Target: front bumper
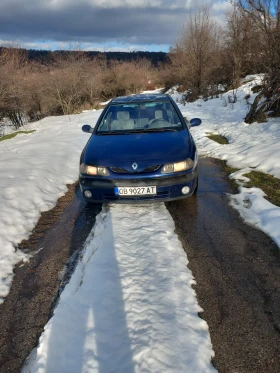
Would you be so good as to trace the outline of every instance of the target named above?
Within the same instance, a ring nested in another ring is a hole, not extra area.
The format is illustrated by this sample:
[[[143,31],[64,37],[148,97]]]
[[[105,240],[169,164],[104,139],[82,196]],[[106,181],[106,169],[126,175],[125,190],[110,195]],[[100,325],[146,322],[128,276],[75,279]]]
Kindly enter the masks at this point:
[[[91,176],[80,175],[79,182],[84,199],[89,202],[104,203],[139,203],[161,201],[170,201],[185,198],[192,195],[197,185],[197,168],[191,172],[174,176],[160,176],[136,178],[131,177],[115,178],[111,179]],[[129,196],[121,197],[115,194],[115,187],[130,187],[157,186],[157,195]],[[181,189],[187,185],[190,189],[189,194],[183,194]],[[93,194],[91,198],[87,198],[83,195],[85,191],[89,191]]]

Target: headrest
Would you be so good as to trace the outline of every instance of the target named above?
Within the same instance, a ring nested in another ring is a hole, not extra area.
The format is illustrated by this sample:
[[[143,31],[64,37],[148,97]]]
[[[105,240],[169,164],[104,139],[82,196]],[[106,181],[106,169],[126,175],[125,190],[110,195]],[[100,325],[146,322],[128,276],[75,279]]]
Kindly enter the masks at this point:
[[[127,111],[119,111],[121,112],[117,112],[117,119],[120,120],[126,120],[130,119],[130,113]]]
[[[162,119],[163,118],[163,114],[162,110],[156,110],[155,113],[155,118],[158,119]]]

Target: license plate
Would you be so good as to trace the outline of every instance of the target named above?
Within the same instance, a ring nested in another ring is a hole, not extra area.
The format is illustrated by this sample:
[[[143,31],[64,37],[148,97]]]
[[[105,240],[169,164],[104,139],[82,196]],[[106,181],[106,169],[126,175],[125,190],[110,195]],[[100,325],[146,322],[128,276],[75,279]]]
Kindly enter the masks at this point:
[[[156,195],[157,191],[155,186],[151,186],[147,187],[119,187],[115,188],[115,194],[121,197],[130,196],[150,195]]]

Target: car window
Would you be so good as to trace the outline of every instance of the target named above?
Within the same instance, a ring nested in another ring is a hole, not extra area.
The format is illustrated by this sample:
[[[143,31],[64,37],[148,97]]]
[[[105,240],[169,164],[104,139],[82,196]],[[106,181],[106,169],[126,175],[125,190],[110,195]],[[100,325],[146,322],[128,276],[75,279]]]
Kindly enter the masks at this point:
[[[163,102],[150,102],[145,103],[117,104],[113,104],[109,106],[100,124],[97,129],[97,133],[116,132],[135,132],[163,130],[179,130],[183,128],[183,126],[174,108],[171,103],[165,101]]]

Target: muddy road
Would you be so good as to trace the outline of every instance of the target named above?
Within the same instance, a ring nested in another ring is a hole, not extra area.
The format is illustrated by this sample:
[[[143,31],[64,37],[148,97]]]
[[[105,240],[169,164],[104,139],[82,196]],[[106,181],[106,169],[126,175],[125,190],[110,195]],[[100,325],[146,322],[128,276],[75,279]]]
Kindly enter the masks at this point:
[[[199,304],[204,310],[201,316],[208,323],[215,356],[213,363],[220,373],[280,373],[280,256],[278,247],[264,234],[242,222],[237,212],[228,206],[226,194],[232,191],[227,179],[221,170],[220,163],[210,159],[204,158],[200,163],[200,181],[196,204],[186,200],[181,203],[166,204],[175,222],[177,233],[182,242],[189,259],[189,266],[197,283],[195,289]]]
[[[201,158],[199,171],[200,181],[197,197],[166,204],[175,222],[177,232],[187,253],[190,267],[197,283],[195,287],[199,303],[204,310],[201,316],[208,322],[215,355],[213,363],[220,373],[280,373],[280,257],[278,248],[270,239],[260,232],[242,222],[236,211],[229,207],[225,193],[233,192],[221,165],[213,159]],[[76,185],[72,185],[65,196],[61,198],[54,209],[43,214],[29,240],[21,243],[20,249],[33,255],[28,263],[18,265],[15,269],[15,274],[11,290],[4,303],[0,305],[0,372],[19,372],[24,361],[38,341],[40,335],[51,314],[60,292],[68,281],[86,239],[94,224],[96,215],[101,211],[101,205],[86,206]]]
[[[86,239],[94,224],[96,215],[101,211],[101,205],[87,206],[82,197],[77,185],[71,185],[65,196],[60,198],[55,208],[43,214],[28,241],[22,242],[19,248],[25,252],[33,255],[27,264],[19,264],[14,270],[15,274],[10,292],[4,303],[0,305],[0,373],[10,372],[14,373],[19,372],[20,368],[32,349],[36,345],[45,325],[50,317],[60,292],[71,274]]]

